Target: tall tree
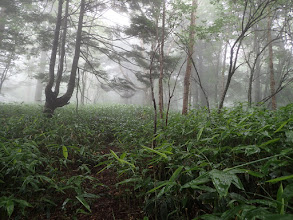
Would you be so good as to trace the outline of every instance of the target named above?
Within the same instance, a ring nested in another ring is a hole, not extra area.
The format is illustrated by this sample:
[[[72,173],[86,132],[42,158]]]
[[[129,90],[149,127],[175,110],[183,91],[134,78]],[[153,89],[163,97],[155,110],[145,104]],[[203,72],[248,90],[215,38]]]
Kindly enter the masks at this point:
[[[229,64],[228,74],[223,93],[218,107],[219,111],[223,108],[228,89],[229,89],[232,78],[236,72],[236,70],[242,65],[239,65],[238,61],[240,49],[244,40],[247,36],[247,34],[255,24],[256,24],[261,20],[267,17],[269,15],[266,12],[269,7],[273,8],[278,3],[274,0],[268,0],[254,1],[247,0],[243,1],[240,2],[234,1],[233,0],[232,7],[235,7],[234,3],[238,6],[234,10],[240,10],[239,14],[240,20],[237,26],[237,34],[235,39],[234,39],[230,49],[230,53]]]
[[[50,61],[49,74],[49,80],[47,85],[45,89],[46,100],[44,108],[44,113],[48,114],[48,116],[52,116],[56,108],[61,107],[68,104],[72,96],[75,86],[76,76],[78,68],[78,63],[80,55],[80,50],[82,38],[83,21],[85,10],[85,0],[81,0],[80,5],[80,9],[76,35],[74,56],[71,68],[71,70],[67,87],[65,94],[58,98],[60,86],[60,79],[62,78],[63,70],[63,65],[65,53],[66,34],[67,28],[67,20],[69,15],[68,10],[70,0],[66,0],[66,5],[64,17],[63,27],[62,26],[62,18],[63,0],[59,0],[57,17],[53,43]],[[58,48],[59,44],[60,32],[63,29],[63,33],[62,38],[59,66],[57,73],[56,83],[54,92],[52,91],[55,79],[55,67]]]
[[[163,9],[162,16],[162,30],[160,46],[160,60],[159,58],[160,63],[160,67],[159,86],[159,104],[160,118],[163,119],[164,112],[164,101],[163,96],[164,98],[163,87],[164,69],[164,52],[165,34],[165,29],[166,11],[166,1],[164,0],[162,0],[162,11]]]
[[[255,87],[254,98],[254,102],[259,103],[261,99],[261,64],[261,60],[259,57],[256,62],[254,78],[255,84],[254,89]],[[254,52],[256,55],[261,53],[260,48],[260,39],[259,35],[258,26],[255,27],[254,38]]]
[[[187,53],[188,58],[187,61],[186,70],[184,78],[184,82],[183,101],[182,114],[186,115],[188,111],[188,107],[189,103],[188,104],[189,98],[190,83],[192,64],[192,56],[194,52],[193,50],[194,48],[195,27],[195,16],[197,5],[197,0],[193,0],[192,3],[192,8],[190,20],[189,40],[188,44]]]
[[[276,110],[277,106],[277,104],[275,92],[275,85],[274,72],[273,55],[272,38],[271,30],[272,26],[272,20],[270,12],[269,15],[267,19],[267,39],[269,46],[268,45],[269,53],[269,60],[268,58],[269,66],[270,86],[271,97],[272,101],[272,109],[275,110]]]

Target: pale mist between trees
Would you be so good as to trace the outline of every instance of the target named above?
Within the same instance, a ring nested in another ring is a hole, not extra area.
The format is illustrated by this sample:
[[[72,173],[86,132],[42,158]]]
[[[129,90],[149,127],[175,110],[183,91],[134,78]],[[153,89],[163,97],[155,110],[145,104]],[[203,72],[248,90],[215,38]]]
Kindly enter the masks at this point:
[[[167,118],[170,110],[187,114],[190,109],[205,107],[209,110],[215,108],[219,110],[244,101],[248,106],[261,105],[273,110],[292,102],[293,98],[292,87],[292,42],[292,17],[293,3],[289,1],[263,0],[229,0],[213,1],[191,0],[120,0],[102,1],[94,0],[0,0],[0,102],[10,102],[37,103],[44,106],[44,112],[53,114],[55,109],[71,103],[80,106],[87,104],[129,104],[153,106],[158,118]]]

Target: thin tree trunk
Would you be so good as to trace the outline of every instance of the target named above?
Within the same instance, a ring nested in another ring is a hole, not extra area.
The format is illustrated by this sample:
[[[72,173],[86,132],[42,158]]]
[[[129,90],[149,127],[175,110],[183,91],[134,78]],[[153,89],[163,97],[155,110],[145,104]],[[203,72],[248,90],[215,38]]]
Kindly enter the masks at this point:
[[[153,54],[151,58],[150,66],[149,71],[149,78],[150,82],[151,94],[154,110],[154,138],[157,134],[157,106],[155,97],[154,92],[153,78],[152,73],[152,66],[154,61],[156,50],[154,46],[152,46],[153,50]],[[157,140],[153,139],[152,145],[153,149],[156,145],[156,141]]]
[[[222,48],[222,43],[224,42],[221,42],[220,46],[220,50],[219,50],[217,62],[216,67],[216,81],[215,85],[214,98],[215,104],[217,107],[218,102],[219,86],[219,80],[220,82],[219,78],[220,68],[220,63],[222,58],[221,54]]]
[[[62,16],[62,10],[63,0],[59,0],[58,8],[58,12],[57,17],[53,43],[50,61],[49,72],[49,80],[45,90],[47,100],[48,99],[53,98],[54,96],[52,93],[52,89],[55,79],[55,67],[57,54],[58,48],[59,38],[61,26]]]
[[[198,73],[199,73],[197,78],[199,82],[201,78],[202,80],[202,74],[204,69],[203,62],[203,56],[200,54],[199,53],[198,60]],[[205,107],[203,106],[207,106],[207,102],[206,98],[205,94],[206,95],[202,89],[199,92],[199,94],[200,106]],[[202,48],[198,47],[201,48],[197,51],[202,51]],[[203,85],[199,85],[202,86],[203,88]],[[202,44],[201,47],[203,46]]]
[[[273,56],[272,40],[271,32],[272,22],[271,16],[269,14],[268,18],[268,22],[267,24],[268,30],[267,35],[267,39],[270,44],[269,45],[269,61],[270,79],[270,90],[272,97],[272,109],[275,110],[277,109],[276,97],[277,96],[272,94],[275,94],[275,84],[274,73]]]
[[[261,88],[260,77],[261,65],[261,61],[260,57],[258,57],[256,63],[254,75],[255,75],[254,80],[255,78],[255,83],[254,89],[255,87],[254,98],[254,102],[259,103],[261,99]],[[258,33],[257,26],[255,29],[254,43],[254,47],[255,53],[256,55],[260,53],[260,48],[258,36],[259,35]]]
[[[61,82],[64,68],[65,51],[67,32],[67,25],[69,9],[69,0],[66,0],[66,4],[64,17],[62,27],[62,31],[63,31],[62,35],[61,50],[60,54],[60,58],[57,75],[56,80],[55,90],[54,92],[56,97],[57,97],[59,93],[60,87]]]
[[[222,62],[221,80],[221,94],[225,93],[224,92],[225,86],[225,79],[226,63],[227,55],[228,43],[225,44],[224,54]]]
[[[188,107],[189,103],[188,104],[189,99],[188,99],[190,83],[191,74],[192,62],[192,57],[194,50],[193,51],[194,45],[194,38],[195,32],[194,28],[195,24],[195,17],[197,2],[197,0],[193,0],[192,3],[192,8],[190,25],[189,36],[189,43],[187,51],[187,57],[188,55],[186,71],[184,79],[184,83],[183,100],[182,114],[185,115],[186,115],[188,111]]]
[[[74,90],[76,77],[76,73],[78,68],[78,63],[80,55],[80,51],[82,36],[83,19],[84,15],[85,7],[85,0],[81,0],[80,7],[80,12],[78,26],[76,39],[75,48],[75,52],[73,60],[71,72],[70,76],[66,93],[61,97],[60,96],[60,100],[64,101],[67,104],[72,95]]]
[[[166,4],[165,0],[162,0],[163,4],[163,8],[162,23],[162,30],[161,39],[160,56],[160,69],[159,86],[159,106],[160,118],[163,119],[164,115],[164,103],[163,99],[164,95],[163,90],[163,86],[164,68],[164,50],[165,32],[165,18],[166,8]]]
[[[241,45],[244,38],[245,36],[243,31],[242,33],[238,38],[233,45],[230,50],[230,60],[228,74],[227,79],[220,101],[218,109],[219,113],[220,112],[224,105],[224,101],[230,85],[233,75],[235,74],[238,57]],[[236,47],[236,51],[235,49]]]

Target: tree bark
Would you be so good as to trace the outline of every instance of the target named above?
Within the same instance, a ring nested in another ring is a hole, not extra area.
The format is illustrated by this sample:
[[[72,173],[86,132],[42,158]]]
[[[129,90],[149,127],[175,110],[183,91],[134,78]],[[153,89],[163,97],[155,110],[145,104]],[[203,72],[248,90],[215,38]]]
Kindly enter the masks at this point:
[[[257,103],[261,101],[261,84],[260,80],[261,64],[261,60],[259,56],[257,59],[254,73],[255,77],[254,76],[255,81],[254,86],[255,90],[254,95],[254,102]],[[260,49],[259,40],[258,36],[259,36],[257,27],[256,29],[255,27],[254,45],[255,55],[260,54]]]
[[[164,68],[164,50],[165,32],[165,18],[166,8],[166,4],[165,0],[162,0],[163,6],[162,24],[161,44],[160,47],[160,68],[159,85],[159,106],[160,118],[163,119],[164,117],[164,103],[163,99],[164,95],[163,90],[163,86]]]
[[[66,43],[67,29],[67,25],[69,9],[69,0],[66,0],[66,3],[65,12],[62,24],[62,39],[60,53],[60,57],[58,69],[56,80],[55,90],[54,92],[56,97],[57,97],[59,93],[60,87],[61,82],[64,68],[65,50]]]
[[[274,95],[275,93],[275,86],[274,71],[273,56],[272,39],[271,30],[272,24],[272,20],[270,14],[268,17],[267,27],[268,29],[267,36],[267,40],[269,44],[269,67],[270,85],[270,90],[272,97],[272,110],[276,110],[277,108],[276,95]]]
[[[189,103],[188,104],[189,99],[188,98],[189,94],[190,82],[191,75],[192,61],[192,56],[194,52],[193,47],[194,49],[194,38],[195,32],[194,28],[195,24],[195,17],[197,2],[197,0],[193,0],[192,3],[192,8],[190,25],[189,36],[189,44],[187,50],[187,54],[188,58],[187,61],[187,65],[184,80],[184,84],[183,101],[182,114],[185,115],[186,115],[188,111],[188,107]]]
[[[54,33],[54,37],[51,55],[50,61],[49,72],[49,80],[45,90],[46,96],[46,97],[53,96],[52,92],[52,88],[55,80],[55,67],[57,54],[59,39],[60,32],[61,26],[62,14],[62,10],[63,0],[59,0],[58,8],[58,12],[57,16],[56,25]]]

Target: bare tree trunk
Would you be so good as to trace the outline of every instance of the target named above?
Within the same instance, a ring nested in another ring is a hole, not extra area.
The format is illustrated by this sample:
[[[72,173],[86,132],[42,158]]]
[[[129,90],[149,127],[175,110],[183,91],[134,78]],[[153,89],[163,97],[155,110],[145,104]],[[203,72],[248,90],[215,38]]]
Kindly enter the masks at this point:
[[[225,76],[226,66],[227,52],[228,46],[228,42],[226,42],[224,52],[224,54],[222,62],[221,80],[221,94],[225,93],[224,92],[225,86]]]
[[[60,54],[60,58],[57,75],[56,80],[55,90],[54,92],[56,97],[58,96],[60,88],[60,85],[62,78],[64,68],[65,50],[66,43],[67,29],[67,24],[69,9],[69,0],[66,0],[65,14],[64,17],[62,27],[62,38]]]
[[[272,19],[270,15],[268,17],[268,21],[267,25],[268,29],[267,36],[268,43],[270,43],[269,46],[269,61],[270,79],[270,90],[272,97],[272,109],[275,110],[277,109],[276,97],[275,92],[275,85],[274,72],[273,57],[272,40],[271,31],[272,23]]]
[[[193,0],[192,3],[192,8],[190,25],[189,38],[189,43],[187,51],[188,54],[186,55],[188,56],[187,63],[186,71],[184,79],[184,84],[183,101],[182,114],[185,115],[187,114],[188,110],[188,104],[189,106],[188,99],[190,83],[191,72],[192,64],[192,57],[194,50],[193,51],[194,45],[194,38],[195,32],[194,28],[195,24],[195,17],[197,2],[197,0]]]
[[[159,86],[159,106],[160,118],[163,119],[164,117],[164,103],[163,99],[164,95],[163,90],[163,86],[164,68],[164,53],[165,29],[165,18],[166,8],[166,4],[165,0],[163,0],[163,8],[162,25],[162,32],[161,39],[160,56],[160,69]]]
[[[49,80],[47,85],[45,89],[46,97],[48,100],[49,102],[52,95],[52,99],[54,96],[52,89],[55,79],[55,68],[57,53],[58,48],[60,31],[61,27],[62,14],[62,10],[63,0],[59,0],[58,8],[58,12],[57,17],[53,43],[50,61],[49,74]]]
[[[192,92],[192,82],[190,82],[190,86],[188,100],[189,98],[188,104],[189,102],[188,111],[190,111],[192,106],[191,107],[192,103],[192,98],[191,100]]]
[[[45,90],[46,98],[44,109],[44,113],[46,113],[50,118],[54,112],[55,108],[61,107],[69,103],[69,101],[72,96],[74,90],[76,78],[76,74],[78,67],[78,62],[80,55],[80,49],[82,37],[83,20],[85,9],[85,0],[81,0],[79,18],[77,31],[76,35],[75,52],[72,65],[71,72],[68,84],[66,93],[62,96],[58,98],[52,90],[53,85],[55,76],[54,73],[56,58],[57,51],[58,47],[58,40],[60,32],[61,24],[62,6],[63,0],[59,0],[58,12],[56,26],[54,39],[51,57],[50,64],[49,81]]]
[[[261,64],[261,60],[259,56],[256,62],[255,70],[254,75],[255,75],[254,80],[255,78],[255,84],[254,88],[255,88],[254,98],[254,102],[259,103],[261,99],[261,87],[260,78]],[[255,29],[254,44],[255,55],[260,54],[260,49],[259,40],[258,35],[259,37],[257,26]]]
[[[153,50],[153,54],[151,58],[150,66],[149,71],[149,77],[151,90],[151,94],[154,110],[154,138],[157,134],[157,106],[155,97],[154,92],[153,78],[152,73],[153,64],[155,57],[156,50],[154,46],[152,46]],[[157,140],[153,139],[152,145],[153,149],[156,145],[156,141]]]
[[[198,67],[198,84],[199,82],[202,78],[203,73],[204,69],[203,62],[203,57],[200,53],[198,57],[198,65],[197,63]],[[202,88],[200,91],[199,89],[199,103],[201,107],[207,106],[206,94],[205,93]],[[201,48],[197,51],[201,51],[203,49]],[[204,87],[203,82],[201,86],[202,87]],[[203,46],[202,44],[201,46]]]
[[[225,98],[231,82],[232,78],[236,71],[236,70],[241,66],[237,64],[239,53],[242,43],[244,39],[247,35],[247,32],[257,23],[267,16],[269,14],[267,14],[263,12],[272,6],[272,5],[276,4],[276,1],[272,0],[268,0],[263,2],[263,4],[254,5],[256,6],[253,11],[248,11],[247,9],[254,3],[250,1],[244,1],[243,8],[243,12],[242,17],[239,23],[240,28],[241,26],[241,31],[239,35],[234,42],[231,47],[230,52],[229,67],[227,79],[219,105],[218,110],[220,112],[224,105]]]
[[[219,87],[218,89],[219,85],[219,80],[220,82],[219,78],[220,68],[220,63],[222,59],[221,53],[222,51],[222,43],[224,42],[221,42],[220,47],[220,49],[218,53],[218,57],[216,67],[216,80],[214,94],[214,100],[216,107],[218,103]]]

